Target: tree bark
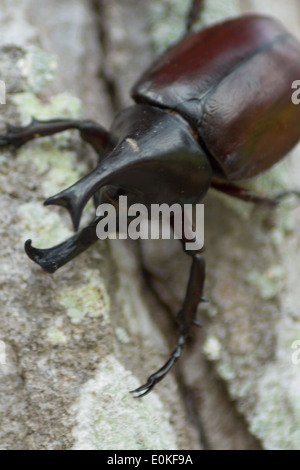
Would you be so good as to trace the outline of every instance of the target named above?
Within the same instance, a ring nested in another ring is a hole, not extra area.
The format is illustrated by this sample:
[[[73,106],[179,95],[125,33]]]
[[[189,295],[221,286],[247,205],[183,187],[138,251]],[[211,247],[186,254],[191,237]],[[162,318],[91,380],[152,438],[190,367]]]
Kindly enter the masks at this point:
[[[211,303],[198,311],[204,328],[193,333],[182,359],[171,374],[143,399],[135,401],[128,392],[139,385],[164,363],[176,339],[175,317],[183,299],[190,261],[182,252],[179,243],[161,240],[139,243],[117,240],[99,243],[51,276],[27,259],[23,249],[24,239],[32,237],[34,246],[49,247],[72,235],[70,220],[63,210],[41,206],[46,198],[73,183],[95,165],[95,156],[73,131],[52,138],[38,139],[15,152],[3,148],[0,155],[0,250],[1,254],[0,377],[0,446],[9,449],[299,449],[299,366],[293,360],[293,341],[300,340],[298,284],[300,211],[284,204],[275,212],[254,209],[251,204],[235,201],[211,191],[205,201],[206,295]],[[0,78],[6,82],[6,104],[1,106],[0,124],[27,122],[32,114],[37,118],[74,117],[94,119],[108,127],[115,113],[131,103],[128,90],[157,54],[182,34],[186,2],[130,0],[123,1],[45,0],[42,8],[38,0],[19,0],[12,3],[4,0],[0,15]],[[254,187],[274,191],[299,187],[298,148],[265,179],[259,178]],[[260,11],[255,1],[225,2],[207,1],[200,26],[245,11]],[[284,6],[288,28],[299,28],[297,1],[287,0]],[[279,1],[265,2],[265,12],[284,19]],[[91,206],[84,217],[85,222],[94,215]]]

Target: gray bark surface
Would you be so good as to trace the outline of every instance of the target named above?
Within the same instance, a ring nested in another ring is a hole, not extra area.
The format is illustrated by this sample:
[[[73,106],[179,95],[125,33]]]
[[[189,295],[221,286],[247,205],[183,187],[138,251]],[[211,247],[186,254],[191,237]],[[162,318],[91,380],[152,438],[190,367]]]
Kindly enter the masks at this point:
[[[139,385],[166,360],[176,338],[175,317],[183,299],[190,263],[178,243],[163,240],[138,243],[118,240],[99,243],[51,276],[27,259],[23,249],[24,240],[32,237],[34,246],[49,247],[72,235],[70,220],[63,210],[41,205],[47,197],[70,185],[89,170],[95,162],[95,155],[79,138],[75,131],[56,137],[36,140],[16,152],[5,149],[0,153],[0,302],[0,447],[11,449],[300,449],[299,402],[300,366],[296,363],[293,346],[300,337],[299,319],[300,305],[298,292],[299,276],[300,210],[284,203],[276,212],[260,210],[211,191],[205,201],[205,229],[207,273],[205,293],[211,303],[198,309],[203,328],[193,332],[181,361],[171,374],[142,400],[134,400],[128,392]],[[120,2],[115,0],[90,3],[83,0],[44,0],[42,10],[36,0],[3,1],[0,16],[0,79],[5,80],[7,91],[6,105],[0,105],[0,124],[28,122],[31,115],[42,119],[68,116],[94,119],[108,127],[116,112],[131,103],[128,90],[157,53],[181,35],[185,2],[128,0]],[[299,188],[299,146],[284,162],[254,184],[257,189],[275,193],[282,189]],[[258,11],[262,7],[251,1],[227,3],[211,0],[207,5],[202,20],[206,23],[244,11]],[[285,17],[278,1],[264,2],[265,12],[280,16],[290,29],[298,27],[299,10],[296,2],[288,0]],[[83,220],[91,218],[94,209],[90,206]]]

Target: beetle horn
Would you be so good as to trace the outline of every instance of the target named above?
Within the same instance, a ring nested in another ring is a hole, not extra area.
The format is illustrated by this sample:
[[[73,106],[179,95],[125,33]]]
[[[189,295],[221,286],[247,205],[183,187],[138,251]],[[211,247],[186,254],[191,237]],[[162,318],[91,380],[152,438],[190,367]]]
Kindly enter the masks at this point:
[[[49,198],[44,202],[44,205],[56,205],[61,206],[66,208],[70,214],[73,224],[74,230],[77,231],[79,226],[80,221],[82,212],[84,207],[91,196],[98,188],[99,180],[99,170],[97,166],[93,171],[68,188]],[[100,179],[100,180],[102,184],[102,179]]]
[[[185,202],[196,202],[209,187],[211,178],[211,168],[206,156],[192,134],[188,123],[181,119],[167,112],[148,105],[134,105],[120,113],[117,117],[112,128],[112,133],[119,136],[118,142],[110,154],[105,156],[94,170],[68,188],[46,200],[44,205],[58,205],[66,208],[70,213],[75,231],[77,231],[83,209],[88,201],[96,191],[107,185],[116,185],[133,193],[141,194],[152,203],[157,203],[161,201],[161,197],[154,188],[160,185],[164,188],[163,202],[173,203],[174,199],[178,200],[178,192],[182,195],[180,201]],[[185,174],[189,174],[189,183],[187,188],[184,178]],[[172,173],[172,177],[166,182],[166,176]]]
[[[70,214],[73,224],[74,230],[77,231],[79,226],[82,212],[89,199],[92,197],[95,192],[112,180],[115,175],[124,169],[123,167],[128,165],[122,165],[118,158],[109,158],[116,156],[111,153],[108,158],[100,162],[98,166],[92,171],[68,188],[49,198],[44,203],[44,205],[58,205],[66,208]]]

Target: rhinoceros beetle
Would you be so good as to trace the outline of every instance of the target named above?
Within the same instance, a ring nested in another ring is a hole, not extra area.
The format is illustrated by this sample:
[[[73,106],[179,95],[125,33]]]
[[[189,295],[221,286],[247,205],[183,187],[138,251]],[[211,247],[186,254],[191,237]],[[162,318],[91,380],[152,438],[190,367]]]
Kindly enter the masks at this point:
[[[234,197],[259,204],[276,205],[281,197],[273,198],[256,194],[236,184],[240,181],[255,177],[283,158],[300,139],[300,107],[291,102],[291,84],[300,74],[300,44],[274,19],[258,15],[246,15],[219,23],[195,33],[190,33],[166,51],[142,76],[132,88],[131,95],[136,104],[118,113],[109,132],[93,121],[58,119],[43,121],[33,119],[30,125],[22,127],[8,126],[6,135],[0,136],[0,145],[20,146],[32,139],[71,129],[78,129],[82,138],[98,152],[99,162],[94,170],[67,189],[47,199],[44,204],[64,206],[69,211],[76,232],[79,226],[82,210],[93,195],[97,205],[103,202],[117,204],[118,194],[126,194],[131,202],[193,204],[202,200],[210,187],[214,188]],[[150,376],[145,384],[134,391],[137,396],[145,395],[166,375],[180,356],[190,329],[195,322],[195,315],[198,303],[202,301],[205,272],[204,250],[190,251],[185,249],[192,261],[185,298],[179,314],[179,334],[176,346],[169,359],[159,370]],[[48,249],[37,249],[31,245],[31,240],[26,240],[25,249],[28,256],[46,271],[52,273],[97,241],[96,226],[100,217],[95,217],[91,223],[63,243]],[[188,28],[192,25],[201,2],[194,0]]]

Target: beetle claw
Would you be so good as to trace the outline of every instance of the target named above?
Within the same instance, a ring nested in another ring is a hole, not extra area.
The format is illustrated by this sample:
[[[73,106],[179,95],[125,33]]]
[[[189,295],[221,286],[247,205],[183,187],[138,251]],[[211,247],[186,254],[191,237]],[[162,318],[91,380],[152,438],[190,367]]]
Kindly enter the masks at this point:
[[[134,398],[140,398],[144,396],[150,392],[156,384],[162,380],[167,374],[179,358],[180,357],[185,340],[185,335],[180,334],[178,340],[177,345],[175,349],[172,353],[170,357],[167,361],[162,367],[149,377],[146,383],[140,387],[130,392],[137,394]]]
[[[150,392],[157,382],[158,381],[151,377],[150,376],[147,382],[147,383],[142,386],[136,389],[129,392],[131,393],[138,394],[133,397],[135,398],[140,398],[146,395]]]

